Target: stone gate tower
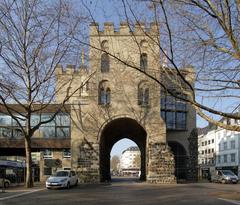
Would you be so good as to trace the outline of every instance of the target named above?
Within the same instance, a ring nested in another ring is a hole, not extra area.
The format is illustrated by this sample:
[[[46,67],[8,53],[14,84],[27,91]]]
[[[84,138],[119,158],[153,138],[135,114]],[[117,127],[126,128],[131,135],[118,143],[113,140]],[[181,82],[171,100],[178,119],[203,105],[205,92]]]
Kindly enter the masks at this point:
[[[123,138],[128,138],[132,140],[139,146],[141,153],[141,179],[156,183],[175,183],[180,169],[176,170],[177,166],[184,167],[185,178],[188,178],[189,169],[195,166],[195,161],[190,156],[189,146],[195,140],[195,136],[190,144],[188,139],[192,130],[195,128],[195,113],[191,107],[187,106],[184,113],[192,118],[185,117],[186,123],[184,129],[169,129],[165,122],[169,115],[161,115],[165,110],[161,110],[161,106],[160,95],[161,91],[158,83],[147,76],[148,75],[154,76],[157,80],[161,81],[162,67],[160,61],[160,51],[157,43],[159,36],[159,30],[157,25],[152,22],[147,30],[143,24],[136,24],[132,31],[126,23],[121,23],[118,32],[112,23],[105,23],[102,32],[95,22],[90,27],[89,67],[82,66],[78,69],[70,65],[65,69],[59,66],[56,73],[57,79],[57,89],[60,91],[57,97],[57,102],[61,102],[65,96],[71,96],[69,102],[71,105],[71,136],[72,168],[77,171],[82,182],[92,182],[107,181],[111,179],[110,172],[110,153],[113,146],[117,141]],[[186,74],[192,77],[192,71],[190,68]],[[185,164],[178,165],[184,156]],[[175,109],[174,116],[178,113]],[[179,154],[179,149],[184,150]],[[169,148],[168,141],[171,145]]]

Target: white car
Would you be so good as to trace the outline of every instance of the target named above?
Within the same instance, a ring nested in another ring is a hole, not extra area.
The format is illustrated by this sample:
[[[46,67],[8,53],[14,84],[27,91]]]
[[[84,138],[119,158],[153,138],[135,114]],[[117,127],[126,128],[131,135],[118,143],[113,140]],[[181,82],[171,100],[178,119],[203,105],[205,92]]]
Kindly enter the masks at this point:
[[[57,171],[55,175],[48,178],[46,182],[46,187],[47,189],[54,188],[68,188],[68,189],[72,186],[77,186],[78,182],[78,177],[74,171],[66,170],[60,170],[62,171]]]
[[[211,174],[211,181],[213,182],[226,183],[230,183],[237,184],[238,182],[239,181],[237,176],[230,170],[217,170]]]
[[[0,178],[0,187],[3,187],[4,185],[4,188],[8,188],[10,186],[11,182],[7,179]]]

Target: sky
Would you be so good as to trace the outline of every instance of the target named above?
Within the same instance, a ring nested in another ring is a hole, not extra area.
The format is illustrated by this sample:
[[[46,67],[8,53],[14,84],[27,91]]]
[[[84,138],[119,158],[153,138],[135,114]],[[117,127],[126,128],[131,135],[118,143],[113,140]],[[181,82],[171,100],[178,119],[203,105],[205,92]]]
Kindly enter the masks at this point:
[[[133,146],[137,146],[137,144],[133,142],[133,141],[126,138],[125,138],[121,140],[120,140],[116,143],[114,145],[111,151],[111,152],[110,156],[113,157],[115,155],[121,156],[121,153],[126,149],[129,147]]]

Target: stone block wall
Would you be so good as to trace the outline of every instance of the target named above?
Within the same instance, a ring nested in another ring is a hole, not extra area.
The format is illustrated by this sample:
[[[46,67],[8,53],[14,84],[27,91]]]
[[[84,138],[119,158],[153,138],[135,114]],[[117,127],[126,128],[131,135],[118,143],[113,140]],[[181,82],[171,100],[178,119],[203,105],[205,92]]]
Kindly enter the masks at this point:
[[[198,177],[198,133],[196,128],[194,129],[193,129],[188,139],[189,143],[189,155],[187,165],[187,177],[188,181],[197,181]]]
[[[152,183],[161,183],[165,184],[176,183],[176,179],[174,175],[175,167],[174,156],[171,152],[168,146],[164,143],[156,143],[152,144],[149,144],[149,158],[148,171],[147,182]]]
[[[80,145],[79,150],[80,148],[80,154],[78,160],[78,164],[77,173],[79,177],[80,183],[98,183],[99,181],[99,163],[98,154],[99,156],[98,147],[99,147],[98,144],[96,144],[88,142],[84,142]]]

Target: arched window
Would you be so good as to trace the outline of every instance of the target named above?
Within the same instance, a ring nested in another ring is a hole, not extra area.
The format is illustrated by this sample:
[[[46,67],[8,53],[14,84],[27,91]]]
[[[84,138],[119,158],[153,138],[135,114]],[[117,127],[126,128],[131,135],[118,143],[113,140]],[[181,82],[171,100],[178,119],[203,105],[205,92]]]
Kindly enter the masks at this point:
[[[138,105],[143,106],[148,106],[150,104],[149,99],[149,89],[147,84],[145,83],[147,82],[143,82],[139,84],[138,89]]]
[[[110,88],[107,88],[106,91],[106,104],[110,104],[111,91]]]
[[[148,66],[148,62],[147,55],[146,53],[142,53],[140,56],[140,69],[144,71],[146,71]]]
[[[144,90],[143,103],[144,105],[148,105],[149,103],[149,88],[145,88]]]
[[[107,40],[103,40],[101,44],[101,49],[107,51],[109,48],[108,41]]]
[[[101,72],[109,72],[110,65],[109,58],[108,54],[104,53],[101,55]]]
[[[71,94],[72,88],[73,87],[68,87],[66,93],[67,91],[67,97],[71,96],[72,92]]]
[[[142,49],[147,48],[148,43],[147,42],[146,40],[141,40],[140,45],[140,46]]]
[[[106,100],[105,94],[106,96],[105,91],[103,87],[99,89],[99,104],[105,104],[105,98]]]
[[[142,105],[143,103],[143,88],[139,87],[138,90],[138,105]]]
[[[108,81],[105,80],[105,81],[100,82],[99,87],[99,95],[98,100],[99,98],[99,104],[102,105],[106,105],[110,104],[111,100],[111,91],[108,84]]]

